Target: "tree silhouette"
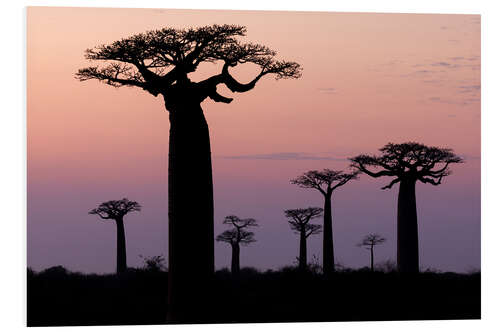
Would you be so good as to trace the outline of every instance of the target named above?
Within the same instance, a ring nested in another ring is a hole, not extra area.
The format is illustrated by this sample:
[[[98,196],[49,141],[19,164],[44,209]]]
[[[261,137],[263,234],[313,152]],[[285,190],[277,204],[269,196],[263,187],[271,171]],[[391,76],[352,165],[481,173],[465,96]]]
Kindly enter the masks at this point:
[[[172,320],[180,319],[181,315],[194,316],[193,303],[199,304],[192,299],[208,288],[202,284],[211,279],[214,271],[214,253],[213,186],[209,129],[200,105],[207,97],[216,102],[229,103],[234,99],[220,95],[216,90],[219,85],[226,86],[233,94],[250,91],[263,76],[272,75],[277,79],[298,78],[302,75],[300,65],[294,62],[279,61],[275,59],[276,52],[263,45],[241,42],[236,38],[246,36],[246,27],[234,25],[213,25],[196,28],[182,29],[165,28],[134,35],[111,43],[86,50],[85,57],[92,61],[105,61],[104,67],[94,66],[81,69],[76,73],[76,78],[82,81],[94,79],[115,87],[128,86],[141,88],[154,96],[162,95],[170,120],[168,178],[169,258],[169,315]],[[254,79],[247,83],[239,83],[228,70],[240,64],[254,64],[259,70]],[[203,63],[222,63],[221,72],[198,82],[193,81],[188,77]]]
[[[320,233],[322,228],[320,225],[310,224],[310,220],[320,217],[323,213],[323,209],[318,207],[307,207],[309,208],[297,209],[290,209],[284,211],[285,215],[289,220],[288,221],[292,230],[296,233],[300,235],[299,256],[299,269],[304,272],[307,268],[307,238],[312,235]]]
[[[373,273],[374,269],[374,246],[384,243],[386,239],[377,234],[368,234],[370,235],[366,235],[358,245],[358,246],[363,247],[370,250],[370,268]]]
[[[462,159],[453,153],[452,149],[426,146],[415,142],[409,142],[400,144],[389,143],[380,149],[381,155],[377,156],[361,155],[351,158],[352,166],[364,173],[375,178],[386,176],[393,177],[392,181],[381,189],[389,189],[399,182],[397,221],[397,265],[400,272],[419,272],[418,230],[416,204],[415,187],[417,181],[428,184],[437,185],[441,184],[443,178],[451,174],[449,165],[453,163],[463,163]]]
[[[344,185],[351,180],[357,179],[358,171],[344,173],[346,172],[327,169],[321,171],[315,170],[309,171],[291,181],[292,184],[295,184],[302,188],[312,188],[317,190],[324,196],[324,210],[323,233],[323,271],[325,274],[329,274],[335,271],[333,235],[332,218],[332,208],[331,203],[333,191],[339,187]]]
[[[254,233],[244,230],[244,229],[249,227],[258,226],[255,219],[252,218],[242,219],[234,215],[229,215],[224,219],[223,224],[230,224],[234,227],[232,229],[224,231],[216,237],[217,241],[225,242],[231,245],[232,249],[231,270],[232,274],[236,276],[239,274],[240,268],[240,244],[245,245],[256,241],[254,238]]]
[[[129,213],[135,211],[141,211],[141,205],[134,201],[130,201],[126,198],[119,200],[112,200],[101,203],[98,207],[91,210],[88,214],[97,215],[104,220],[110,219],[115,221],[117,228],[117,250],[116,273],[122,273],[127,270],[126,257],[126,248],[125,233],[123,221],[124,216]]]

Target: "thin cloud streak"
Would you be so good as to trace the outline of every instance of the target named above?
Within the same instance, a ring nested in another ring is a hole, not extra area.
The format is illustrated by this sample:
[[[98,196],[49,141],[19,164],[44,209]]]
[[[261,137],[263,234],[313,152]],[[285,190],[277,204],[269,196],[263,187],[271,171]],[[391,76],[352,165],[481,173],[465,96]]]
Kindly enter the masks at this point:
[[[327,88],[320,88],[317,90],[321,93],[326,94],[334,94],[338,91],[334,88],[329,87]]]
[[[312,154],[300,152],[276,152],[278,153],[259,154],[237,155],[218,156],[218,158],[231,159],[239,159],[262,160],[324,160],[345,161],[348,159],[344,157],[320,156]]]

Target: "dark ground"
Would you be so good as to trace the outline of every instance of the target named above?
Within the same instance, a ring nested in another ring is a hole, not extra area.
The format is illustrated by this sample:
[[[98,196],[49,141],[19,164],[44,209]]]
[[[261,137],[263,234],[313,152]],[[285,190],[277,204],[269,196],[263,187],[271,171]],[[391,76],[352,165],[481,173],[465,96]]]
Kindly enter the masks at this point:
[[[199,321],[205,323],[244,323],[269,322],[399,320],[480,319],[480,273],[466,274],[425,272],[414,276],[403,277],[394,272],[387,273],[379,272],[372,273],[366,270],[343,270],[328,278],[312,273],[300,274],[294,269],[286,268],[280,271],[258,272],[252,269],[243,269],[237,283],[225,269],[217,272],[207,311],[209,320]],[[122,275],[87,275],[69,272],[59,266],[38,273],[28,270],[27,290],[28,294],[28,326],[166,324],[167,302],[167,273],[142,269],[133,269]]]

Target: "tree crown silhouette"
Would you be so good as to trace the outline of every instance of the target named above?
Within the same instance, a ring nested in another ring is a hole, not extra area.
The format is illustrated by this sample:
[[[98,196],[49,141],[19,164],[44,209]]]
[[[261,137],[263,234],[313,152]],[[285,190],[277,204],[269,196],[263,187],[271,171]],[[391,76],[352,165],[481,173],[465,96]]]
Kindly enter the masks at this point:
[[[380,149],[381,155],[377,156],[373,155],[359,155],[350,159],[353,167],[364,173],[372,177],[390,176],[397,177],[381,189],[389,189],[395,184],[405,179],[436,185],[441,184],[442,178],[451,174],[449,167],[450,164],[464,162],[462,158],[454,154],[452,149],[427,146],[414,142],[405,142],[407,143],[397,144],[389,143]]]
[[[318,207],[307,207],[309,208],[293,209],[285,210],[285,216],[290,219],[288,221],[292,230],[299,234],[304,231],[306,236],[307,237],[314,234],[318,234],[322,231],[322,226],[308,223],[313,219],[317,218],[322,216],[323,209]]]
[[[269,74],[274,75],[276,79],[297,78],[301,77],[301,68],[299,64],[275,59],[276,52],[263,45],[239,42],[236,38],[246,36],[246,28],[238,25],[212,25],[196,28],[182,29],[166,28],[138,34],[114,42],[108,45],[102,45],[86,50],[85,57],[89,60],[100,60],[106,62],[104,66],[92,66],[78,70],[75,77],[81,81],[96,79],[112,86],[136,86],[156,96],[162,94],[166,98],[177,93],[176,87],[190,87],[190,97],[199,103],[208,97],[217,102],[231,103],[232,99],[221,95],[215,90],[220,83],[233,92],[244,92],[252,89],[262,77]],[[188,74],[194,72],[202,62],[223,62],[221,73],[198,82],[193,82],[188,78]],[[229,68],[246,63],[253,63],[261,69],[253,80],[245,84],[238,82],[229,72]]]
[[[223,219],[223,224],[229,224],[233,226],[233,228],[225,231],[217,236],[215,240],[229,243],[234,245],[240,243],[245,245],[256,241],[254,238],[254,233],[244,230],[245,228],[258,226],[256,220],[252,218],[246,218],[242,219],[235,215],[228,215]]]
[[[367,234],[358,245],[360,247],[367,247],[368,249],[374,246],[385,242],[386,240],[385,238],[377,234]]]
[[[236,228],[232,228],[234,229],[227,230],[223,232],[216,237],[216,240],[232,244],[240,244],[245,245],[256,241],[254,238],[254,234],[255,233],[244,230],[237,230]]]
[[[258,225],[255,219],[251,218],[247,218],[243,219],[238,217],[239,216],[232,215],[228,215],[230,216],[226,216],[223,222],[223,224],[229,224],[234,226],[235,228],[240,229],[250,227],[258,226]]]
[[[337,188],[344,185],[351,180],[358,178],[359,171],[347,172],[340,171],[336,170],[326,169],[321,170],[323,171],[316,170],[312,170],[307,172],[296,178],[291,180],[291,183],[297,185],[302,188],[313,188],[318,190],[325,195],[329,195]]]
[[[89,214],[97,215],[103,219],[114,219],[121,218],[130,212],[136,211],[140,211],[142,207],[140,204],[134,201],[131,201],[126,198],[119,200],[112,200],[101,203],[98,207],[89,211]]]

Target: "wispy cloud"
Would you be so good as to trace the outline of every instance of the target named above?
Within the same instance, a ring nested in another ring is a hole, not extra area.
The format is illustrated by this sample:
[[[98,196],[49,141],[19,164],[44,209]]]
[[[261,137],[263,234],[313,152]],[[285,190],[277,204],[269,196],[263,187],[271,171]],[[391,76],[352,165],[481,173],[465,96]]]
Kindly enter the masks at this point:
[[[435,85],[439,85],[438,86],[443,84],[444,82],[444,80],[438,79],[429,79],[427,80],[422,80],[423,83],[431,84]]]
[[[301,152],[277,152],[275,153],[259,154],[237,155],[219,156],[220,158],[229,159],[236,159],[259,160],[323,160],[344,161],[348,159],[344,157],[327,156]]]
[[[466,106],[480,102],[480,98],[468,98],[462,99],[464,98],[450,99],[444,98],[433,96],[434,97],[430,97],[425,101],[420,101],[424,103],[429,102],[434,103],[451,104],[455,105]],[[455,115],[449,115],[449,117],[453,117]]]
[[[461,66],[458,64],[454,64],[447,62],[441,61],[439,62],[435,62],[430,64],[430,66],[437,67],[455,68],[457,68]]]
[[[321,93],[326,94],[333,94],[337,93],[337,90],[336,89],[331,87],[326,87],[328,88],[320,88],[317,90]]]
[[[481,85],[463,85],[458,87],[459,89],[458,93],[474,93],[474,94],[480,91],[481,89]]]
[[[425,70],[419,70],[415,71],[405,74],[401,74],[400,77],[418,77],[425,76],[436,73],[436,71],[432,70],[427,70],[423,69]]]

